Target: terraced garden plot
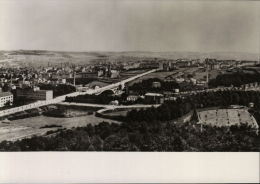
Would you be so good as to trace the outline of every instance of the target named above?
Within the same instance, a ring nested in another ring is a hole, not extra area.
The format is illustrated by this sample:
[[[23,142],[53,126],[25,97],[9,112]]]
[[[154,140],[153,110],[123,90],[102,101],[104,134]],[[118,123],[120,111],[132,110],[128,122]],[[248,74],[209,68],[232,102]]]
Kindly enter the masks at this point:
[[[237,125],[246,124],[252,127],[253,128],[258,128],[258,125],[254,117],[245,109],[220,109],[216,110],[211,110],[203,111],[199,112],[199,115],[201,122],[207,125],[218,126],[216,127],[228,126]]]

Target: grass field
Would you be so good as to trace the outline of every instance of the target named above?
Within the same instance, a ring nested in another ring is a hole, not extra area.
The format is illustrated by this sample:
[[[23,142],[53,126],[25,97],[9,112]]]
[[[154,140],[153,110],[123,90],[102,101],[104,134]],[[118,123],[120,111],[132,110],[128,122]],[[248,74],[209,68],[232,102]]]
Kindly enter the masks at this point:
[[[11,121],[10,123],[0,123],[0,142],[4,140],[15,140],[36,135],[42,135],[51,130],[56,130],[60,128],[68,128],[85,126],[88,124],[92,124],[94,125],[99,123],[103,121],[109,122],[120,123],[120,122],[97,117],[94,115],[86,115],[84,116],[68,118],[61,118],[42,116],[33,117]],[[62,127],[42,128],[40,128],[45,126],[47,125],[57,125]]]

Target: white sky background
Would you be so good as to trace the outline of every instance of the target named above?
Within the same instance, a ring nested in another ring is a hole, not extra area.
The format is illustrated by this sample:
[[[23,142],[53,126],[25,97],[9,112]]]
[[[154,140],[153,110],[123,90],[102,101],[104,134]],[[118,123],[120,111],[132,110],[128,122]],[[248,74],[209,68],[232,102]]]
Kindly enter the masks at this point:
[[[205,52],[222,51],[249,52],[258,53],[260,41],[259,37],[260,31],[259,2],[253,1],[222,1],[218,2],[208,1],[158,1],[154,0],[150,1],[146,0],[139,1],[121,0],[91,0],[14,0],[0,0],[0,50],[29,49],[57,50],[76,51],[200,51]]]

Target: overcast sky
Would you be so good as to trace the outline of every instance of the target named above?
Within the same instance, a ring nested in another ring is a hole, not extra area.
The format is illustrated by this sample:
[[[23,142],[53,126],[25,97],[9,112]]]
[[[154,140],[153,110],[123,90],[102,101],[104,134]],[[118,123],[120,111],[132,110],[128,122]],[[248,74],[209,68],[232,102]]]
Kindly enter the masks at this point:
[[[221,51],[251,52],[255,53],[259,52],[260,16],[259,2],[251,1],[241,1],[237,2],[233,1],[210,2],[200,1],[151,1],[145,0],[139,1],[105,0],[107,1],[67,0],[0,0],[0,50],[27,49],[59,50],[76,51],[200,51],[204,52]]]

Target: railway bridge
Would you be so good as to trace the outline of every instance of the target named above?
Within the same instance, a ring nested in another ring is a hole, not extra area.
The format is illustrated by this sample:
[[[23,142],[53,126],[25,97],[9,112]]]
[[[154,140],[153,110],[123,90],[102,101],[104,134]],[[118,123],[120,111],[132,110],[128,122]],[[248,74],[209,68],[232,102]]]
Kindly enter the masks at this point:
[[[75,92],[61,96],[54,98],[50,100],[42,101],[37,101],[37,102],[26,105],[21,106],[8,109],[0,111],[0,117],[1,117],[19,112],[23,112],[22,111],[40,107],[45,106],[50,104],[54,104],[59,103],[63,101],[65,101],[66,97],[72,97],[80,95],[89,94],[99,94],[107,90],[113,90],[119,87],[120,85],[123,89],[126,83],[134,80],[143,76],[157,71],[157,69],[154,69],[134,76],[126,79],[119,82],[114,83],[97,89],[89,89],[88,91],[84,92]]]

